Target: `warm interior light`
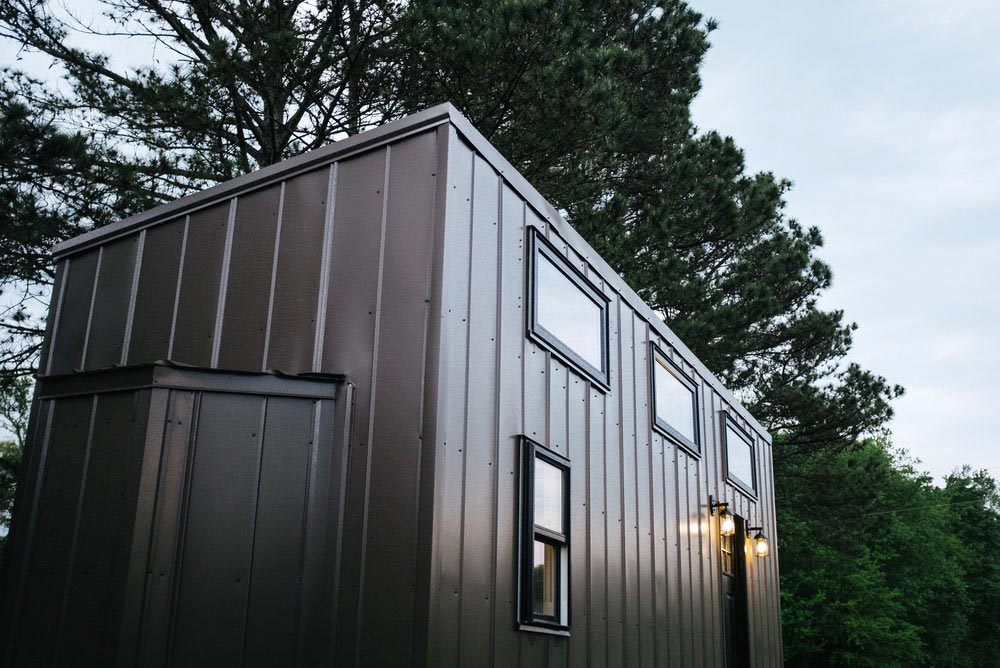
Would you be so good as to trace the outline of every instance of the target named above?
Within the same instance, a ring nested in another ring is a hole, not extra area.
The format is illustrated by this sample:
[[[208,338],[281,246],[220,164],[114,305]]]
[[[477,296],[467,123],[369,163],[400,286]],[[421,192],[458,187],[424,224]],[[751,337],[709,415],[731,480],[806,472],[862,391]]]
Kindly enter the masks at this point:
[[[724,508],[720,513],[720,534],[723,536],[732,536],[735,532],[735,522],[733,514],[726,508]]]
[[[762,557],[766,557],[769,553],[769,547],[767,537],[759,530],[754,539],[755,556]]]

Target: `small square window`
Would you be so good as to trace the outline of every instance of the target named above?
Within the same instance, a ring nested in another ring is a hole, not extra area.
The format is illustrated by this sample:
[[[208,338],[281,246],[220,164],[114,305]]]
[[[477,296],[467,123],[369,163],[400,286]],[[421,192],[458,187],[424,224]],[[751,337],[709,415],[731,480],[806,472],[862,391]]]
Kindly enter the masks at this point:
[[[653,422],[656,427],[695,455],[700,455],[700,436],[698,424],[699,410],[697,384],[674,364],[653,345],[652,350],[652,382],[653,400],[652,404]]]
[[[610,300],[540,236],[536,230],[530,232],[531,259],[529,278],[529,335],[549,348],[603,388],[607,388],[610,380],[608,342],[608,305]]]
[[[755,451],[752,437],[734,423],[731,418],[723,415],[723,432],[725,436],[725,446],[727,473],[728,480],[755,499],[757,494],[756,481]]]
[[[567,635],[569,627],[569,538],[568,521],[569,461],[528,438],[522,438],[522,446],[519,567],[519,605],[518,620],[523,630],[539,630]]]

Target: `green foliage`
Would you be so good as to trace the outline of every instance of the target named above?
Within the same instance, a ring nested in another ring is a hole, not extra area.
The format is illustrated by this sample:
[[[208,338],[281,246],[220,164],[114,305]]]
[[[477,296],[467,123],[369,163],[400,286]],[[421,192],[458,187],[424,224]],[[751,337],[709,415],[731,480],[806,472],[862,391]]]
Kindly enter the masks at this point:
[[[17,483],[17,478],[22,456],[22,449],[15,441],[0,441],[0,565],[3,561],[9,529],[11,523],[13,506]]]
[[[902,453],[890,450],[887,438],[864,440],[855,449],[834,458],[817,458],[805,464],[834,471],[829,488],[811,488],[813,498],[778,508],[782,576],[781,591],[786,663],[795,666],[991,666],[991,658],[1000,655],[1000,638],[994,613],[1000,600],[1000,526],[995,483],[985,472],[971,473],[967,468],[950,476],[943,488],[934,486],[929,477],[916,471]],[[824,501],[826,491],[839,490],[836,499]]]

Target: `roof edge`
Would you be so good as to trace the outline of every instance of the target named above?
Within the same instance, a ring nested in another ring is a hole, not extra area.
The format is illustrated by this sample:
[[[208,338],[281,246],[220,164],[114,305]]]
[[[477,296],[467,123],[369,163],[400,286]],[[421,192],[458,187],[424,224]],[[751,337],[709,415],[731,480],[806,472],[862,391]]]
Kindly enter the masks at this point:
[[[333,161],[339,160],[453,120],[459,113],[451,103],[446,102],[372,129],[207,188],[105,226],[93,229],[71,239],[55,244],[51,250],[53,261],[115,237],[125,235],[164,220],[241,193]]]

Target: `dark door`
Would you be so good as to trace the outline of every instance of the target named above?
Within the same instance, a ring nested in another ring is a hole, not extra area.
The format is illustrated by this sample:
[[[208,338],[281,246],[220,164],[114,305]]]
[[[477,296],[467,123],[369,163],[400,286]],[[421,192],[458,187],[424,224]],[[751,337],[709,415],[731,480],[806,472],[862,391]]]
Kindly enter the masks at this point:
[[[722,585],[726,664],[730,668],[741,668],[749,665],[746,569],[745,536],[745,521],[737,516],[734,536],[721,536]]]

